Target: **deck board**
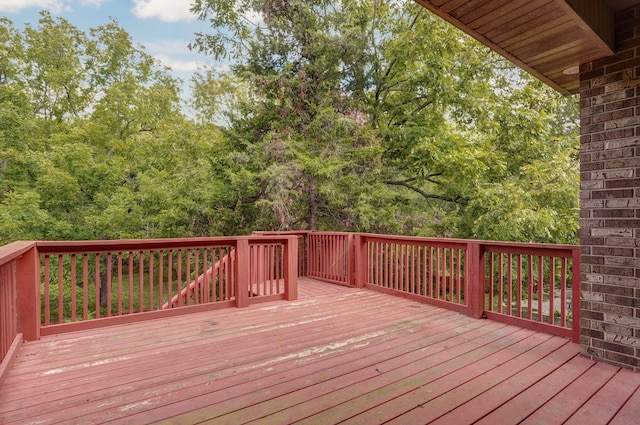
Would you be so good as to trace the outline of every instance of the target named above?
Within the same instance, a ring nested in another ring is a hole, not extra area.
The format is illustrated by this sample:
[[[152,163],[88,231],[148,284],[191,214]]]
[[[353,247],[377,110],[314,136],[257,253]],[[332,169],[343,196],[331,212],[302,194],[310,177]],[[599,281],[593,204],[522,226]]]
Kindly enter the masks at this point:
[[[391,423],[402,424],[437,423],[564,423],[634,423],[638,416],[640,374],[597,363],[580,356],[578,346],[565,339],[488,320],[474,320],[453,312],[369,290],[349,288],[301,278],[297,302],[276,301],[239,309],[234,308],[46,337],[23,345],[0,393],[0,423],[7,424],[138,424],[155,423],[274,424]]]

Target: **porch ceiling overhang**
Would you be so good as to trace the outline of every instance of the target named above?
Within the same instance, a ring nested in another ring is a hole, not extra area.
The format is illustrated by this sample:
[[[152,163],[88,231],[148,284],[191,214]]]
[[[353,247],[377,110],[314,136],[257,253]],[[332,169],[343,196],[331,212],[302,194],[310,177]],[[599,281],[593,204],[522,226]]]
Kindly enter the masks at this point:
[[[423,6],[467,33],[546,83],[564,94],[578,93],[579,87],[579,77],[575,72],[578,65],[614,54],[616,50],[614,17],[616,13],[640,3],[638,0],[414,0]]]

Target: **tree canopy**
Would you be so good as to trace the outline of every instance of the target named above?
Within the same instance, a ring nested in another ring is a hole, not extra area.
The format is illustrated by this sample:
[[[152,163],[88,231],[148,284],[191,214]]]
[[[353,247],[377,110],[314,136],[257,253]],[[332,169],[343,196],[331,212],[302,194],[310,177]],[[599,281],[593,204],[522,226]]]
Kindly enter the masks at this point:
[[[399,1],[199,0],[192,11],[211,23],[211,32],[197,35],[197,48],[210,54],[213,62],[224,58],[233,64],[226,74],[204,69],[194,76],[190,115],[182,111],[179,83],[113,20],[84,33],[65,20],[43,12],[39,24],[19,32],[10,20],[0,17],[0,220],[0,242],[22,239],[138,238],[245,234],[255,230],[322,229],[505,240],[572,243],[577,241],[578,213],[577,99],[561,96],[414,3]]]

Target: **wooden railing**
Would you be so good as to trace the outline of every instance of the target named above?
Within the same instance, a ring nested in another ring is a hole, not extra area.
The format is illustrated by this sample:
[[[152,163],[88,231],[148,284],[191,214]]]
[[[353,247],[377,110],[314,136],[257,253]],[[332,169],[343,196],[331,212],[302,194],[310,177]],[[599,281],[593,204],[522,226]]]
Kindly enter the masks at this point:
[[[37,307],[36,303],[39,287],[36,276],[37,262],[35,243],[31,242],[15,242],[0,248],[0,387],[23,340],[34,340],[40,338],[37,329]],[[23,285],[18,285],[18,282],[27,282]]]
[[[482,246],[484,257],[484,288],[486,292],[484,314],[487,318],[515,324],[529,323],[528,327],[548,331],[549,328],[573,330],[573,339],[577,342],[579,335],[579,249],[574,246],[563,246],[485,242]]]
[[[194,274],[198,276],[183,288],[180,281],[177,286],[182,287],[178,294],[172,296],[172,284],[167,284],[168,301],[164,301],[162,293],[157,294],[162,305],[161,309],[167,309],[193,304],[226,301],[230,301],[235,295],[233,291],[232,276],[235,259],[235,252],[231,246],[220,246],[218,247],[202,248],[195,251],[194,260]],[[191,253],[188,249],[189,260],[186,264],[191,265]],[[179,257],[175,264],[182,264]],[[168,263],[168,269],[173,269],[172,264]],[[190,276],[191,272],[187,270],[185,275]],[[198,275],[198,270],[204,270],[202,274]],[[177,274],[181,276],[182,272]]]
[[[258,234],[294,234],[306,241],[306,250],[299,251],[306,254],[307,275],[316,279],[343,285],[362,287],[417,300],[460,312],[476,318],[487,318],[570,338],[575,342],[579,342],[579,302],[572,302],[579,299],[579,246],[484,241],[333,232],[308,231],[304,232],[262,232]]]
[[[353,279],[351,266],[352,262],[354,234],[348,233],[312,232],[308,236],[308,276],[330,282],[344,285],[348,285],[352,284]]]
[[[307,276],[333,283],[370,289],[414,299],[461,312],[476,318],[484,317],[571,338],[577,343],[579,336],[579,250],[577,246],[512,243],[313,231],[309,232],[264,232],[248,237],[66,242],[17,242],[0,248],[0,384],[22,340],[35,340],[44,335],[234,306],[243,307],[254,303],[282,299],[297,299],[297,276]]]
[[[308,261],[309,257],[307,253],[308,251],[308,235],[313,232],[308,231],[256,231],[251,235],[256,236],[296,236],[298,239],[298,276],[303,277],[308,275]]]
[[[575,342],[579,342],[579,303],[571,301],[579,299],[579,247],[575,246],[408,237],[386,235],[313,232],[308,235],[309,245],[309,276],[330,282],[363,287],[418,300],[461,312],[476,318],[484,317],[571,338]]]
[[[290,236],[273,237],[201,238],[183,239],[75,242],[37,242],[42,272],[42,335],[180,314],[176,309],[187,308],[198,311],[245,305],[277,299],[295,299],[297,272],[286,268],[297,262],[297,238]]]
[[[366,264],[363,276],[364,286],[389,293],[399,293],[414,299],[427,300],[433,304],[459,311],[467,311],[467,299],[469,293],[466,286],[468,274],[465,270],[467,254],[467,243],[460,241],[448,241],[443,239],[409,238],[375,235],[362,235],[360,243],[365,245],[363,252],[366,256],[362,261]]]

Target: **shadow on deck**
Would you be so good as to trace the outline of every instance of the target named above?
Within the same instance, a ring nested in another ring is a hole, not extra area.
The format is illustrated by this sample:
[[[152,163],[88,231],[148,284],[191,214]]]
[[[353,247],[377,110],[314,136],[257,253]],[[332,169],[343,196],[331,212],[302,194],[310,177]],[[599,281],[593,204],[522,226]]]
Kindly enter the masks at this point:
[[[24,344],[0,392],[0,424],[95,424],[196,423],[239,424],[243,423],[278,424],[388,423],[405,424],[438,423],[461,424],[471,423],[504,424],[526,423],[631,424],[640,416],[640,374],[586,359],[579,354],[579,346],[566,339],[488,320],[476,320],[454,312],[369,290],[341,287],[301,277],[298,302],[277,301],[241,309],[227,309],[52,336]]]

